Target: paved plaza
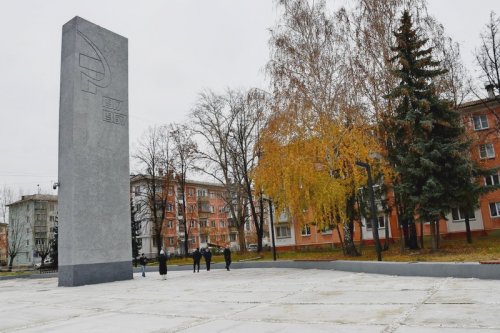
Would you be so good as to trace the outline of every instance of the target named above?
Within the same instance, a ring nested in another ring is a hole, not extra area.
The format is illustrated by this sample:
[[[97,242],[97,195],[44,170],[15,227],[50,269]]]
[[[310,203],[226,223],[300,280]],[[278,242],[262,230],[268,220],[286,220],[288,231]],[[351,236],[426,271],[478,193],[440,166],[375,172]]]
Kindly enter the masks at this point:
[[[136,273],[133,280],[75,287],[57,287],[57,278],[0,280],[0,332],[232,332],[368,332],[419,333],[423,332],[478,333],[500,332],[500,280],[415,277],[404,277],[312,269],[270,268],[247,268],[228,271],[217,269],[194,274],[187,270],[169,272],[167,280],[161,280],[157,272],[148,272],[145,279]]]

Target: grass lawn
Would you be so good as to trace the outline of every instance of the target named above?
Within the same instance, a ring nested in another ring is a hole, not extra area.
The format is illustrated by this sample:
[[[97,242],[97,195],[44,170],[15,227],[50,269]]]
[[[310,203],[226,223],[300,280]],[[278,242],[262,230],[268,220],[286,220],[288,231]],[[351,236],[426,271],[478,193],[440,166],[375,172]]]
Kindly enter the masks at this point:
[[[424,248],[419,250],[406,250],[401,254],[398,241],[390,244],[389,250],[382,252],[383,261],[410,262],[414,261],[459,262],[500,261],[500,230],[496,230],[487,236],[479,237],[473,237],[473,244],[467,244],[465,238],[447,239],[441,239],[440,248],[437,252],[432,253],[431,248],[431,241],[430,237],[424,237]],[[344,256],[340,247],[325,249],[316,249],[296,251],[277,252],[277,260],[358,260],[371,261],[376,260],[375,250],[373,246],[364,245],[362,251],[362,255],[355,257]],[[261,253],[253,252],[239,253],[232,252],[232,259],[234,263],[241,260],[272,260],[272,251],[265,251]],[[170,259],[168,265],[192,265],[192,258],[185,258],[183,259]],[[0,277],[5,276],[15,276],[35,273],[36,271],[22,271],[10,272],[0,271]],[[213,256],[213,262],[218,263],[224,261],[223,256],[215,254]],[[152,266],[157,264],[151,263]]]
[[[388,250],[382,252],[382,257],[384,261],[408,262],[417,261],[456,262],[500,261],[500,230],[497,230],[484,237],[473,237],[473,244],[467,244],[465,238],[449,239],[441,239],[440,244],[440,249],[436,252],[432,253],[431,248],[431,237],[424,237],[424,248],[417,250],[406,250],[401,254],[399,242],[391,243]],[[362,256],[354,257],[345,256],[340,247],[329,249],[316,249],[297,251],[277,252],[277,260],[366,260],[364,261],[377,260],[374,246],[363,245]],[[272,260],[272,251],[265,251],[261,253],[252,252],[246,253],[232,253],[232,261],[249,260]],[[186,259],[175,259],[169,260],[169,264],[174,264],[178,265],[187,264],[192,264],[192,260],[188,258]],[[222,255],[213,255],[213,261],[218,262],[224,262]]]

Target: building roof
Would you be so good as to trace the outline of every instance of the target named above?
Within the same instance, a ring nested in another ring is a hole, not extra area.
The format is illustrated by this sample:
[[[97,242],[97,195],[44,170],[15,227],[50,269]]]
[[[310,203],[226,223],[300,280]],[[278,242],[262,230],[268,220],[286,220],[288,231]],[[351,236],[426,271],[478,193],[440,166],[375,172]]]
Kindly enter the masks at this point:
[[[25,203],[25,202],[34,201],[52,201],[57,202],[58,200],[58,196],[56,195],[42,194],[35,194],[33,195],[26,195],[21,197],[21,200],[16,201],[7,205],[8,206],[12,206]]]
[[[224,187],[222,184],[213,182],[200,181],[194,180],[188,180],[190,179],[186,180],[186,185],[190,185],[191,186],[195,185],[202,186],[220,187]],[[138,174],[136,175],[130,175],[130,182],[133,183],[146,179],[150,179],[151,177],[150,175],[146,175]],[[174,183],[178,182],[175,180],[173,180],[173,184]],[[164,176],[158,176],[159,179],[163,177]]]
[[[478,106],[491,106],[491,104],[500,104],[500,96],[495,96],[495,98],[487,98],[475,100],[467,102],[464,103],[459,106],[458,109],[464,111],[468,111],[465,109],[469,109]]]

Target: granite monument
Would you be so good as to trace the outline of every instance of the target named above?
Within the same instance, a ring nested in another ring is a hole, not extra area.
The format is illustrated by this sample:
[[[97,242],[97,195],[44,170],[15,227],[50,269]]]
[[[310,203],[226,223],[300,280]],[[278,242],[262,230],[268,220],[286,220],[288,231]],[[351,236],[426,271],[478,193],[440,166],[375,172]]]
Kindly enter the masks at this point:
[[[128,49],[128,39],[76,16],[63,26],[62,43],[59,124],[59,272],[59,286],[74,286],[132,279],[129,186]]]

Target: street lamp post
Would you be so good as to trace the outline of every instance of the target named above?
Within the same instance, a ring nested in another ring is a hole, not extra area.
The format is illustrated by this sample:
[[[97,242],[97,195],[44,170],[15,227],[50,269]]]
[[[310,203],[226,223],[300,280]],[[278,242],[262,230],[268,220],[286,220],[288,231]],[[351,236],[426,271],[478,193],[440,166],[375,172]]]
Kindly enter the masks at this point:
[[[375,197],[373,187],[373,183],[371,173],[371,168],[369,164],[361,161],[356,161],[356,165],[365,168],[367,171],[369,192],[371,209],[372,225],[373,238],[375,243],[377,258],[378,261],[382,261],[381,248],[379,239],[378,228],[377,209],[375,203]]]
[[[270,225],[271,231],[272,245],[273,257],[273,261],[276,261],[276,254],[275,237],[274,232],[273,213],[272,202],[269,198],[268,201],[270,212]]]
[[[267,201],[269,205],[270,221],[271,236],[272,244],[273,260],[276,261],[276,252],[275,239],[274,230],[273,213],[272,202],[271,198],[267,198],[263,197],[262,199],[263,201]]]

